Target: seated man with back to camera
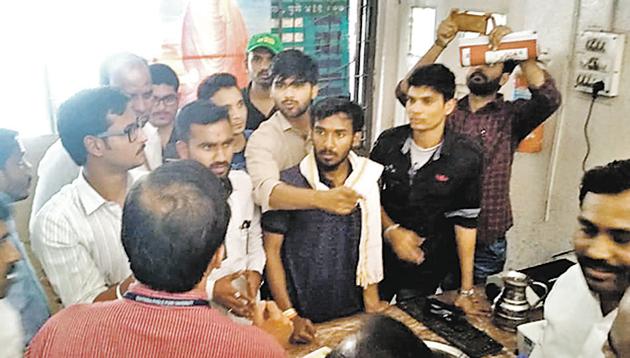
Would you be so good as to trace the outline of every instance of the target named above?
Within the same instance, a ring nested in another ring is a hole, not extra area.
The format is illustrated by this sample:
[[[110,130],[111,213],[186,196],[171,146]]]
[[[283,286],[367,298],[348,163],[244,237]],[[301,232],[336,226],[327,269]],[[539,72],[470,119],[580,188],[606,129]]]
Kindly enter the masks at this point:
[[[207,101],[197,100],[183,107],[177,117],[176,128],[179,138],[176,147],[179,157],[183,159],[192,159],[202,164],[218,176],[230,191],[228,202],[232,212],[225,239],[226,258],[221,262],[221,267],[212,271],[208,277],[207,292],[212,302],[221,305],[238,316],[251,318],[251,306],[257,299],[265,262],[265,255],[262,244],[262,233],[260,225],[260,212],[253,202],[251,180],[244,170],[231,170],[230,164],[233,153],[234,138],[232,125],[228,117],[228,111],[223,107],[218,107]],[[244,287],[238,287],[239,280]]]
[[[291,322],[284,316],[273,302],[261,302],[253,307],[253,319],[255,327],[236,324],[208,305],[206,290],[209,275],[220,266],[223,255],[223,242],[230,218],[230,210],[226,200],[228,193],[219,179],[199,163],[187,160],[165,164],[138,182],[128,193],[122,217],[122,242],[134,275],[138,282],[130,287],[123,299],[93,304],[78,304],[65,309],[51,318],[34,339],[27,352],[27,357],[92,357],[96,356],[133,357],[285,357],[286,353],[278,342],[287,343],[291,330]]]
[[[281,181],[296,187],[327,191],[345,184],[365,197],[350,215],[339,215],[320,210],[267,211],[263,216],[264,242],[267,259],[266,275],[274,300],[293,320],[295,329],[291,339],[295,342],[309,342],[314,338],[315,330],[311,321],[320,322],[352,314],[362,310],[374,312],[384,309],[388,304],[378,300],[378,283],[382,278],[382,243],[378,183],[383,167],[367,158],[357,156],[351,149],[360,142],[364,120],[362,108],[348,99],[333,97],[323,99],[314,105],[311,111],[313,149],[298,165],[281,172]]]

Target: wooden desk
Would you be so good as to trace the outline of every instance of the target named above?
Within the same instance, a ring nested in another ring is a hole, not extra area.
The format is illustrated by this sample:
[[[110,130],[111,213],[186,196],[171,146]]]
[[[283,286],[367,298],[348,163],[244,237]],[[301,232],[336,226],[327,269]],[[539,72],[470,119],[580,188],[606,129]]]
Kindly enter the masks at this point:
[[[292,345],[288,350],[289,357],[301,357],[323,346],[327,346],[333,348],[338,344],[347,336],[357,331],[360,327],[361,319],[365,314],[358,314],[351,316],[342,318],[316,325],[317,331],[316,340],[310,344],[306,345]],[[505,346],[503,351],[491,357],[515,357],[516,343],[516,335],[502,330],[494,326],[491,322],[490,317],[472,316],[467,318],[471,324],[484,331],[490,336]],[[391,306],[383,313],[400,321],[406,325],[418,336],[425,340],[435,341],[443,343],[447,343],[445,340],[416,320],[395,306]],[[451,301],[453,296],[452,292],[441,296],[446,301]],[[480,299],[485,307],[489,308],[489,305],[485,299]]]

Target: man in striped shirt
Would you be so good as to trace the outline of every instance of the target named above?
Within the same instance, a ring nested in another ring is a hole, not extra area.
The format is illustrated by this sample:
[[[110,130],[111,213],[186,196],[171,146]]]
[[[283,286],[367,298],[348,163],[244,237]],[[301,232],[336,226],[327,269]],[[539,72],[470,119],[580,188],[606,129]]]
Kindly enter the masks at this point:
[[[254,327],[234,323],[209,305],[206,287],[208,277],[213,270],[219,267],[224,253],[223,244],[230,217],[230,209],[226,201],[227,191],[218,178],[202,165],[194,161],[185,160],[166,164],[150,174],[131,189],[125,203],[122,221],[122,242],[138,283],[131,286],[121,300],[85,305],[75,305],[60,312],[45,325],[29,347],[26,357],[158,357],[283,357],[287,355],[275,339],[286,343],[292,330],[290,322],[273,302],[261,302],[253,308]]]
[[[79,92],[61,105],[58,114],[58,128],[63,146],[82,170],[75,180],[63,188],[46,203],[36,216],[32,228],[31,236],[33,251],[41,262],[51,284],[64,306],[116,298],[116,286],[122,283],[124,289],[130,281],[129,263],[120,241],[120,223],[124,198],[132,181],[128,171],[145,163],[143,149],[147,139],[142,129],[142,123],[133,111],[129,98],[121,92],[112,88],[99,88]]]

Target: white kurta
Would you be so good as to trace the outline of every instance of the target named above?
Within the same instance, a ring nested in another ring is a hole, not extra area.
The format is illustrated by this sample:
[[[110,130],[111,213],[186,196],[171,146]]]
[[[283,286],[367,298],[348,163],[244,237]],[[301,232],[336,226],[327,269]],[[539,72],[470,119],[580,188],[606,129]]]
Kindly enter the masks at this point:
[[[579,264],[576,264],[567,270],[564,274],[560,276],[546,300],[544,308],[546,324],[542,340],[535,348],[530,357],[535,358],[595,358],[604,357],[602,349],[607,340],[610,329],[617,314],[617,308],[604,316],[602,313],[599,299],[588,287]]]
[[[228,200],[231,211],[231,215],[225,239],[225,250],[226,257],[222,262],[220,268],[213,270],[208,278],[207,289],[208,296],[212,299],[215,282],[226,275],[240,271],[249,270],[258,272],[262,275],[266,259],[262,243],[262,232],[260,224],[260,209],[254,205],[252,192],[253,188],[249,175],[244,171],[240,170],[232,170],[229,175],[233,190]]]

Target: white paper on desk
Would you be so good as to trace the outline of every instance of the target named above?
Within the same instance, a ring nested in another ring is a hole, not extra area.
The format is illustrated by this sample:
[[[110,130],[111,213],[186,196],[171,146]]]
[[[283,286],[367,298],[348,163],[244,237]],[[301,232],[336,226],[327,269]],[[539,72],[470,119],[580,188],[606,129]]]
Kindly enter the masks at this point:
[[[522,324],[517,327],[517,346],[519,354],[518,357],[523,358],[529,357],[536,346],[541,343],[546,321],[544,320],[536,321]]]
[[[332,350],[332,349],[326,346],[324,346],[302,357],[305,358],[325,358]]]

